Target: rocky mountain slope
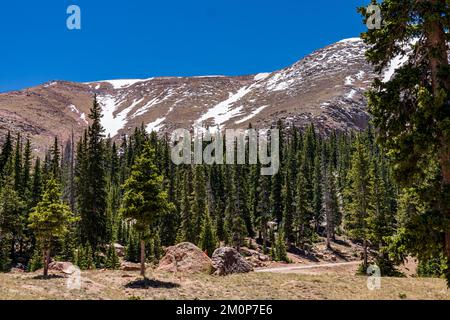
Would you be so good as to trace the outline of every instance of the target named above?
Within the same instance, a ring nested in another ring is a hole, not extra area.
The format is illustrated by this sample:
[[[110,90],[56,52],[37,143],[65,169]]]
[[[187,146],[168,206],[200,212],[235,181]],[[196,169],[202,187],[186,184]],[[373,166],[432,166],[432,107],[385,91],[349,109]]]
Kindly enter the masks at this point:
[[[43,152],[50,144],[56,134],[62,141],[69,137],[72,129],[78,137],[89,123],[88,112],[95,94],[104,112],[103,123],[107,134],[114,137],[129,133],[137,126],[144,124],[149,131],[169,132],[177,128],[191,128],[196,123],[215,128],[246,128],[250,122],[254,127],[266,128],[281,119],[288,125],[304,126],[312,121],[322,130],[338,129],[342,130],[363,128],[367,122],[366,101],[363,95],[374,77],[371,66],[364,59],[365,46],[359,38],[344,40],[314,52],[287,68],[270,73],[234,77],[218,76],[196,77],[173,77],[127,80],[116,80],[81,83],[54,81],[32,88],[0,94],[0,140],[6,131],[19,132],[31,138],[36,152]]]

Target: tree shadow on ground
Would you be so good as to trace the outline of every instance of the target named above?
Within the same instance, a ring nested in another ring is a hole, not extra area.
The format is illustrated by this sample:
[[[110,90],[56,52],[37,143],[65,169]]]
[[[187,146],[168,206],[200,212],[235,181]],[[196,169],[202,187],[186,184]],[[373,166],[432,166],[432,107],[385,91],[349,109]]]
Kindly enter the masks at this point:
[[[61,279],[65,278],[65,276],[53,274],[47,276],[41,275],[37,275],[33,277],[33,279],[38,280],[44,280],[57,279]]]
[[[333,242],[340,245],[348,247],[351,247],[350,243],[347,242],[347,241],[340,239],[334,239]]]
[[[180,287],[180,284],[175,283],[171,282],[162,281],[154,279],[150,279],[146,278],[147,279],[140,279],[130,282],[124,286],[127,288],[136,289],[160,288],[171,289]]]
[[[307,251],[297,247],[292,247],[290,248],[289,248],[288,252],[296,255],[306,259],[313,262],[318,262],[321,260],[319,260],[315,257],[313,253]]]
[[[347,256],[337,249],[335,249],[332,247],[330,248],[329,248],[326,250],[331,252],[336,256],[345,261],[348,261],[349,260]]]

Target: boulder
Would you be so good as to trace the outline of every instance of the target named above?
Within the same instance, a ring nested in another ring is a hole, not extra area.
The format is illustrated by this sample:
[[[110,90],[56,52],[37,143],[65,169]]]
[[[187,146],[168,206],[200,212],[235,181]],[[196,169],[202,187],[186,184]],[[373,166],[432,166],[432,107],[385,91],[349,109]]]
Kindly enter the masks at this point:
[[[49,270],[59,272],[66,274],[71,274],[78,270],[78,267],[74,266],[71,262],[60,262],[54,261],[49,264]]]
[[[267,266],[267,263],[262,261],[255,256],[250,256],[245,258],[248,263],[254,268],[261,268]]]
[[[121,261],[121,263],[120,270],[125,271],[140,271],[141,266],[140,263],[135,263],[123,261]]]
[[[124,257],[125,255],[125,247],[117,243],[114,243],[113,246],[116,252],[119,257]]]
[[[19,263],[15,264],[11,269],[11,272],[16,273],[22,273],[26,271],[26,267],[25,265],[21,263]]]
[[[215,250],[212,257],[212,263],[215,270],[215,275],[226,275],[236,273],[245,273],[253,271],[253,267],[248,263],[236,249],[229,247],[223,247]]]
[[[212,263],[210,258],[199,248],[191,243],[186,242],[167,248],[164,257],[160,261],[157,270],[161,271],[172,272],[199,273],[209,273],[212,269]]]

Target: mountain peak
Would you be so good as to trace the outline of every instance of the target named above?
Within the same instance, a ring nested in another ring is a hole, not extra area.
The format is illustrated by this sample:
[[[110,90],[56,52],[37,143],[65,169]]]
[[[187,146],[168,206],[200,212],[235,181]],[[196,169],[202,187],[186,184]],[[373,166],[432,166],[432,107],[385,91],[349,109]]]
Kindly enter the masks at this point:
[[[365,110],[366,101],[363,95],[374,77],[371,66],[367,64],[364,55],[365,49],[360,38],[350,38],[316,51],[290,66],[274,72],[243,76],[154,77],[145,79],[120,79],[78,83],[62,81],[53,81],[31,89],[0,94],[0,137],[8,130],[21,132],[31,137],[36,148],[42,151],[50,144],[55,135],[62,140],[69,138],[72,127],[79,136],[88,124],[87,116],[95,93],[103,111],[102,123],[108,135],[115,137],[130,133],[136,127],[144,124],[149,131],[169,132],[177,128],[190,129],[197,122],[209,127],[230,128],[246,128],[251,122],[254,127],[267,128],[280,119],[289,125],[304,126],[312,122],[322,131],[360,129],[366,125],[368,116]]]

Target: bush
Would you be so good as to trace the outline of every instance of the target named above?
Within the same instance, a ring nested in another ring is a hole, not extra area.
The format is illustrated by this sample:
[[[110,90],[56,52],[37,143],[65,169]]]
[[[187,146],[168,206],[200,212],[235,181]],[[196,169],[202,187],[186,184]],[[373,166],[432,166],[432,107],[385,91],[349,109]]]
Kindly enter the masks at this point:
[[[418,266],[417,271],[418,276],[423,277],[444,277],[447,266],[446,261],[446,259],[442,254],[438,257],[420,261]]]
[[[276,238],[275,247],[273,251],[273,257],[275,261],[287,262],[289,263],[290,261],[287,255],[287,248],[286,246],[284,232],[280,231],[277,236]]]
[[[7,272],[9,271],[11,267],[11,263],[10,254],[11,253],[10,249],[12,245],[12,237],[7,235],[3,236],[4,235],[0,235],[0,272]]]
[[[79,246],[74,255],[75,259],[74,263],[82,270],[96,269],[95,268],[94,257],[92,248],[88,245],[84,246]]]
[[[32,258],[31,258],[28,266],[28,270],[29,272],[33,272],[42,268],[43,268],[43,254],[39,247],[37,245],[33,252]]]
[[[106,259],[105,266],[107,269],[111,269],[115,270],[119,268],[120,267],[120,263],[119,258],[113,244],[110,244],[107,251],[107,255]]]

